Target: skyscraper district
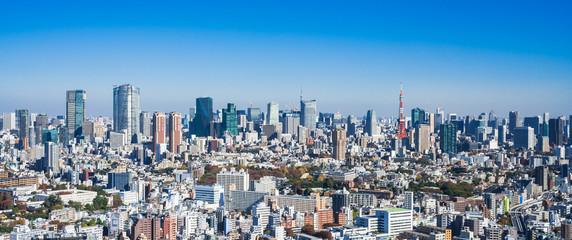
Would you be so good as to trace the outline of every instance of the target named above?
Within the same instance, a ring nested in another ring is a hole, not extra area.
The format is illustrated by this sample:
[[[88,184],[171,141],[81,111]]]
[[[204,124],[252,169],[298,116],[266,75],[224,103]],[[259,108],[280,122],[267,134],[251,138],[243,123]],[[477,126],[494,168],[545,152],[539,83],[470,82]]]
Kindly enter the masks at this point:
[[[428,239],[572,239],[571,194],[572,123],[570,117],[549,118],[548,112],[522,118],[518,110],[507,112],[504,118],[492,112],[463,117],[439,107],[434,112],[407,104],[403,89],[395,96],[394,105],[399,107],[394,116],[378,117],[373,109],[356,116],[319,111],[317,100],[300,100],[299,107],[280,107],[279,102],[270,102],[264,107],[249,106],[245,109],[226,102],[223,109],[214,109],[212,97],[198,97],[186,115],[169,109],[146,109],[141,103],[145,91],[127,84],[112,88],[113,116],[89,117],[89,89],[62,91],[61,109],[65,108],[65,116],[55,116],[19,109],[1,114],[0,177],[1,239],[220,239]]]

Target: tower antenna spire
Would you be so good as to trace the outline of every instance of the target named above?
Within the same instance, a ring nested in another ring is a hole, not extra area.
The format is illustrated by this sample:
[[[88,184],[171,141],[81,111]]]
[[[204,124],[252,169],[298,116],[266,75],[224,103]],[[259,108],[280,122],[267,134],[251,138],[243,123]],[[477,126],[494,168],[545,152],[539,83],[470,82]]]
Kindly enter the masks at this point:
[[[404,138],[408,138],[407,134],[405,130],[405,121],[403,113],[403,93],[402,82],[401,80],[400,85],[399,110],[399,122],[398,129],[397,138],[401,139]]]

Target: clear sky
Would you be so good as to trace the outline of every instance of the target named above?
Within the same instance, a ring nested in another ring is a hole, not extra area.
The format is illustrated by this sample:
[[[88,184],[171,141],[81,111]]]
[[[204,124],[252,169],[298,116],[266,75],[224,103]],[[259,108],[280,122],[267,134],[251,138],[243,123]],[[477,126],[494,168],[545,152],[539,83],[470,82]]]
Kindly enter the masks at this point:
[[[375,109],[378,116],[398,116],[399,81],[404,81],[405,111],[408,116],[412,107],[421,107],[432,112],[438,107],[463,115],[493,111],[505,118],[510,110],[520,110],[521,116],[538,115],[546,111],[553,116],[572,114],[572,3],[568,1],[206,1],[65,1],[1,1],[0,6],[0,112],[13,111],[19,107],[55,115],[65,115],[65,90],[84,89],[87,93],[87,112],[89,116],[112,116],[112,86],[130,83],[141,88],[141,109],[151,111],[177,111],[187,114],[189,106],[194,106],[196,97],[207,95],[213,97],[215,108],[221,108],[228,102],[236,103],[239,109],[246,109],[250,102],[264,110],[268,101],[277,101],[282,109],[287,105],[297,107],[301,85],[305,99],[317,99],[320,112],[336,112],[339,107],[341,114],[365,115],[367,109]]]

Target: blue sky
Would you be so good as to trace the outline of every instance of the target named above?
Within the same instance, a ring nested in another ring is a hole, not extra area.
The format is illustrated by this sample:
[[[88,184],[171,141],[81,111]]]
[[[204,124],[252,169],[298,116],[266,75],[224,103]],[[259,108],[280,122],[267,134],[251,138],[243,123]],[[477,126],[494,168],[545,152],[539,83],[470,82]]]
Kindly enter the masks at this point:
[[[398,116],[399,81],[404,81],[405,109],[408,116],[411,108],[421,107],[433,112],[437,107],[463,115],[494,111],[500,116],[507,116],[509,110],[520,110],[521,116],[538,115],[546,111],[553,116],[572,114],[572,17],[569,12],[572,4],[566,1],[390,1],[220,1],[215,3],[180,1],[3,1],[0,5],[0,111],[5,112],[20,108],[56,115],[64,115],[66,90],[83,89],[87,91],[87,111],[89,116],[112,115],[112,86],[129,83],[141,88],[141,108],[150,111],[179,111],[185,113],[195,104],[195,98],[206,95],[213,97],[216,109],[231,101],[243,110],[251,103],[264,109],[268,101],[279,101],[281,110],[287,105],[296,106],[302,85],[305,99],[318,99],[318,110],[363,116],[368,109],[376,109],[378,116]]]

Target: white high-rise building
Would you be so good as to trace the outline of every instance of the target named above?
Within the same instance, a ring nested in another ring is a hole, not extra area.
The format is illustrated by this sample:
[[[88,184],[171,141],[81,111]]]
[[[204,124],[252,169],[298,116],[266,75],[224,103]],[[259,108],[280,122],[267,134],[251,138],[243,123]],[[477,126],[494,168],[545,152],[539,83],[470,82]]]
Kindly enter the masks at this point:
[[[16,129],[16,117],[14,112],[10,112],[12,113],[3,113],[3,130],[7,130]]]
[[[273,125],[278,126],[279,120],[279,107],[278,103],[274,102],[270,102],[267,106],[267,124],[269,125]]]
[[[126,84],[120,86],[114,87],[113,92],[113,131],[118,132],[125,131],[129,144],[133,135],[140,132],[140,115],[141,111],[140,106],[140,89],[130,84]]]

